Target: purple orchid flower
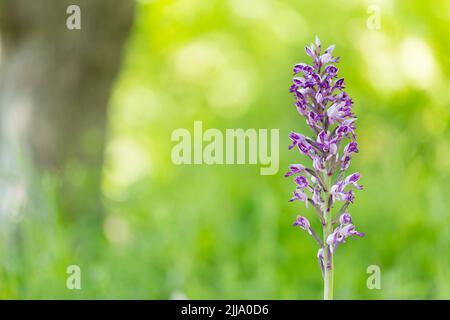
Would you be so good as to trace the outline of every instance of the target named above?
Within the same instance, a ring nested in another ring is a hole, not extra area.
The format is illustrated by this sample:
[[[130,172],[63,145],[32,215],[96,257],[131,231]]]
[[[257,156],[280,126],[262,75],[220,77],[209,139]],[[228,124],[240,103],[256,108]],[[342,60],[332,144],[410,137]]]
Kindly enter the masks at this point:
[[[303,189],[307,188],[309,184],[306,178],[302,176],[297,176],[294,180],[298,187],[298,188]]]
[[[327,238],[326,243],[330,246],[331,252],[332,254],[340,244],[344,243],[346,238],[353,236],[363,237],[365,233],[363,233],[356,231],[355,226],[351,223],[344,225],[342,224],[337,227]]]
[[[309,230],[310,228],[310,224],[307,218],[300,216],[298,216],[293,225],[294,226],[299,226],[301,228],[305,230]]]
[[[344,213],[340,216],[339,221],[341,225],[346,225],[352,223],[352,218],[350,214],[346,212],[347,213]]]
[[[305,202],[307,208],[308,206],[308,201],[307,203],[308,198],[306,194],[303,190],[304,189],[297,188],[293,193],[293,195],[289,201],[292,202],[298,200],[302,202]]]
[[[303,173],[305,171],[305,167],[303,165],[299,164],[294,164],[289,166],[290,171],[286,172],[287,173],[283,176],[287,177],[301,173]]]
[[[323,228],[323,239],[318,238],[306,217],[298,216],[294,224],[312,235],[319,245],[319,250],[317,256],[324,280],[324,299],[332,299],[332,284],[333,256],[338,246],[350,237],[362,237],[365,233],[358,232],[353,224],[352,218],[347,209],[350,204],[354,202],[355,196],[354,191],[364,189],[359,183],[360,177],[359,172],[344,176],[350,166],[352,158],[359,151],[355,133],[356,129],[355,124],[356,118],[353,112],[353,101],[345,91],[345,79],[338,77],[338,67],[339,57],[333,57],[334,44],[322,52],[321,41],[316,37],[315,42],[305,47],[305,52],[313,61],[312,65],[300,62],[293,67],[294,78],[290,90],[295,99],[295,107],[299,115],[305,119],[307,125],[312,129],[312,136],[308,137],[300,133],[292,132],[288,135],[292,142],[289,149],[297,147],[301,154],[306,155],[312,162],[311,169],[302,164],[291,164],[285,177],[295,176],[294,181],[296,188],[290,202],[298,200],[305,203],[306,207],[310,204],[315,208]],[[337,204],[342,200],[338,218],[333,218],[332,210]]]

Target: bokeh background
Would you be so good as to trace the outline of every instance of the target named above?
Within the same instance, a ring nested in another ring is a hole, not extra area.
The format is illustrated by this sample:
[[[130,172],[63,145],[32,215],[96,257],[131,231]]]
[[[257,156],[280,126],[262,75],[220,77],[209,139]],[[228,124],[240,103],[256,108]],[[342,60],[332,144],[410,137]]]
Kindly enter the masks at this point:
[[[0,298],[65,298],[165,299],[185,297],[191,299],[317,299],[322,298],[322,279],[317,265],[315,244],[306,233],[291,226],[297,214],[306,215],[319,228],[314,212],[298,203],[288,203],[294,183],[282,176],[288,164],[299,161],[298,155],[287,151],[289,130],[306,131],[304,120],[298,116],[288,89],[292,78],[291,67],[298,62],[308,62],[303,47],[319,35],[323,45],[336,44],[335,54],[341,56],[340,73],[346,80],[348,93],[354,99],[360,152],[353,160],[351,168],[361,173],[365,190],[359,192],[350,211],[359,230],[366,232],[366,237],[349,241],[336,252],[335,297],[342,299],[450,299],[450,132],[449,128],[450,46],[450,3],[446,1],[374,1],[174,0],[141,0],[136,2],[134,21],[124,48],[123,60],[108,101],[107,131],[101,175],[101,207],[98,212],[66,214],[93,196],[83,187],[67,202],[61,202],[59,187],[67,178],[74,186],[88,174],[80,166],[72,165],[63,180],[61,172],[45,171],[24,163],[22,172],[32,171],[31,186],[25,194],[16,188],[2,204],[0,251]],[[171,162],[171,132],[177,128],[193,129],[193,120],[203,120],[203,128],[280,128],[280,171],[274,176],[260,176],[258,165],[176,166]],[[66,267],[73,264],[80,265],[82,274],[82,290],[66,289]],[[368,265],[378,265],[381,269],[381,290],[369,290],[366,286]],[[378,30],[367,27],[369,5],[376,5],[381,11],[381,25]]]

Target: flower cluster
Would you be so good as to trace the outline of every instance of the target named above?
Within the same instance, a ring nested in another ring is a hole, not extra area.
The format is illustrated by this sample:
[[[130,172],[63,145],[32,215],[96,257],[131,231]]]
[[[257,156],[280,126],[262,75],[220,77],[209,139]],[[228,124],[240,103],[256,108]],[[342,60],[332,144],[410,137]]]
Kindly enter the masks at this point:
[[[310,225],[309,221],[304,217],[298,217],[294,225],[306,230],[317,239],[320,246],[318,256],[323,272],[323,261],[324,251],[332,254],[341,243],[351,236],[364,236],[356,231],[350,215],[347,211],[349,204],[353,202],[355,198],[354,190],[363,188],[358,184],[360,173],[345,174],[350,165],[351,160],[354,154],[359,152],[355,131],[355,124],[356,118],[352,110],[353,101],[344,90],[345,86],[344,78],[338,78],[338,69],[336,65],[340,58],[331,56],[335,46],[331,46],[322,52],[320,42],[317,37],[315,43],[305,47],[306,54],[314,60],[312,65],[301,63],[295,65],[293,69],[294,77],[290,91],[295,97],[295,106],[299,114],[306,119],[306,124],[311,128],[313,136],[309,137],[297,132],[292,132],[288,135],[292,143],[288,149],[296,149],[303,155],[309,158],[312,164],[311,169],[301,164],[292,164],[284,177],[293,177],[296,188],[290,201],[300,201],[315,208],[324,228],[332,226],[332,230],[322,242],[315,234]],[[339,221],[333,220],[331,216],[331,210],[337,202],[343,203],[339,212]]]
[[[352,221],[351,215],[349,213],[345,213],[341,215],[339,220],[340,224],[333,232],[333,233],[328,236],[326,242],[330,248],[332,253],[335,251],[339,244],[344,243],[346,238],[352,236],[356,236],[363,237],[364,233],[359,232],[355,230],[355,226],[351,223]]]

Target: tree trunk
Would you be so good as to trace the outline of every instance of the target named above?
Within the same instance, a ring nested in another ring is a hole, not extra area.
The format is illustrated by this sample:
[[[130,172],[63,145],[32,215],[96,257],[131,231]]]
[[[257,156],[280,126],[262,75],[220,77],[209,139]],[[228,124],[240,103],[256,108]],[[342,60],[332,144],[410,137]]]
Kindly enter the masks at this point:
[[[37,173],[39,177],[56,175],[58,209],[68,217],[100,214],[100,183],[107,115],[107,105],[113,83],[119,69],[123,50],[134,17],[134,0],[0,0],[1,27],[0,108],[0,216],[14,216],[23,204],[30,201],[30,175]],[[71,15],[65,12],[72,3],[81,8],[81,30],[68,30],[66,20]]]

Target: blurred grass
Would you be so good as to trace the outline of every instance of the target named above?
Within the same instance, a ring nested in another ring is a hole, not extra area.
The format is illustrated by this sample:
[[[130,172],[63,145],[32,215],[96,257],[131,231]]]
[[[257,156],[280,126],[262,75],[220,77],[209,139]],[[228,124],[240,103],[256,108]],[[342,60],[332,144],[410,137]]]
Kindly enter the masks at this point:
[[[70,224],[56,208],[53,190],[59,177],[46,177],[41,183],[47,197],[41,208],[44,213],[23,220],[24,229],[12,243],[1,241],[0,298],[168,298],[179,292],[190,298],[279,299],[316,299],[321,297],[322,283],[317,265],[315,243],[304,233],[291,227],[292,220],[301,213],[313,218],[314,213],[301,205],[288,203],[293,184],[281,176],[289,163],[299,161],[295,154],[287,152],[287,135],[290,130],[306,131],[304,121],[297,115],[288,91],[293,63],[307,61],[303,47],[318,35],[324,45],[336,43],[335,52],[342,57],[339,69],[355,102],[360,150],[352,163],[352,170],[361,172],[364,186],[350,210],[359,229],[367,233],[364,239],[350,241],[338,250],[336,258],[335,296],[344,299],[450,298],[450,208],[449,61],[449,3],[445,1],[300,1],[241,0],[219,1],[141,1],[138,5],[135,27],[129,41],[125,63],[112,97],[110,108],[110,137],[106,153],[103,183],[106,218],[100,230],[88,220]],[[273,176],[260,176],[258,166],[174,166],[170,160],[171,132],[181,126],[192,130],[193,120],[202,120],[204,128],[281,128],[280,172]],[[82,271],[82,291],[67,291],[65,269],[70,264],[79,264]],[[367,290],[366,267],[379,264],[382,274],[382,290]],[[381,30],[369,30],[366,26],[368,4],[378,4],[381,9]]]

